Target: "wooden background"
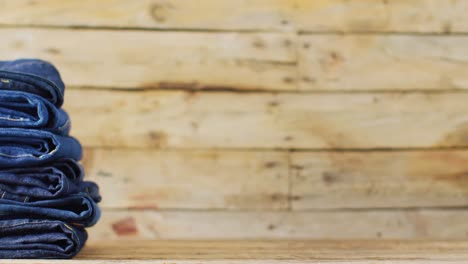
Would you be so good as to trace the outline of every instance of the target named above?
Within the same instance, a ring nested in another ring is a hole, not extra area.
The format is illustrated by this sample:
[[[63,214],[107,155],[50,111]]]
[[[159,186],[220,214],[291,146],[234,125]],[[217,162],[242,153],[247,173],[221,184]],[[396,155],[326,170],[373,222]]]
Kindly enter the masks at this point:
[[[102,187],[104,213],[101,222],[90,230],[91,239],[112,239],[311,238],[341,239],[384,238],[420,239],[427,238],[459,239],[468,237],[468,64],[468,1],[414,0],[222,0],[74,0],[0,0],[0,58],[37,57],[51,61],[58,66],[67,84],[65,108],[72,117],[73,133],[86,147],[84,163],[89,179],[97,181]]]

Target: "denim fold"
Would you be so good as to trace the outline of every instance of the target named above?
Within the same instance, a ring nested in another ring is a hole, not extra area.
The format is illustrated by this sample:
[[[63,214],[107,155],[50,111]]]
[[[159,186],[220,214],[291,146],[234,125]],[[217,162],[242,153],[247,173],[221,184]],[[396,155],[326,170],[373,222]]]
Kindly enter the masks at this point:
[[[65,86],[57,69],[49,62],[37,59],[20,59],[8,61],[0,61],[0,258],[72,258],[83,248],[88,236],[85,228],[95,225],[102,213],[97,205],[101,200],[98,184],[84,180],[84,171],[79,162],[82,157],[82,147],[79,141],[69,135],[71,124],[69,116],[62,108]]]
[[[76,255],[83,247],[88,237],[87,233],[83,227],[71,225],[60,221],[54,220],[14,219],[16,220],[0,220],[0,258],[18,259],[35,258],[70,258]]]
[[[42,97],[59,107],[63,104],[63,99],[65,86],[58,71],[51,63],[37,59],[17,59],[19,60],[5,61],[0,61],[0,90],[9,90],[22,91],[38,95]]]
[[[82,156],[82,148],[80,143],[73,137],[58,135],[47,131],[34,129],[10,128],[0,128],[0,167],[4,168],[11,167],[31,166],[45,163],[64,158],[68,158],[76,160],[80,160]]]
[[[25,202],[29,202],[59,198],[78,193],[83,192],[87,193],[95,202],[100,202],[101,198],[97,184],[93,182],[83,181],[84,174],[83,169],[79,163],[71,159],[64,159],[40,166],[0,169],[0,199],[15,200]]]
[[[83,226],[86,227],[92,226],[99,220],[101,213],[95,201],[86,193],[78,193],[61,198],[29,202],[23,202],[11,200],[0,199],[0,220],[14,219],[19,218],[42,219],[52,219]]]
[[[58,108],[48,101],[37,95],[19,91],[2,91],[0,94],[0,127],[9,127],[26,128],[41,129],[62,135],[68,134],[70,127],[70,120],[68,114],[63,110]]]

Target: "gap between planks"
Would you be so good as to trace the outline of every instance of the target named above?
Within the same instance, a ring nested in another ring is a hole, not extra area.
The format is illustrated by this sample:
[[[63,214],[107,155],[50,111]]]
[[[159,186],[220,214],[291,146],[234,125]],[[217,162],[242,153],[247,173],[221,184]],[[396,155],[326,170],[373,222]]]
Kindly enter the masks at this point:
[[[198,29],[184,28],[150,28],[106,26],[94,26],[78,25],[74,26],[56,25],[43,25],[25,24],[21,25],[15,24],[0,24],[0,29],[31,29],[70,30],[81,30],[104,31],[133,31],[156,32],[170,32],[193,33],[214,33],[212,34],[222,33],[284,33],[289,35],[294,34],[298,36],[329,35],[337,35],[341,36],[346,35],[367,35],[410,36],[468,36],[468,32],[462,31],[453,31],[449,33],[443,32],[425,32],[409,31],[405,32],[391,31],[337,31],[339,30],[331,31],[314,31],[295,29],[297,30],[273,30],[251,29],[216,29],[202,28]]]

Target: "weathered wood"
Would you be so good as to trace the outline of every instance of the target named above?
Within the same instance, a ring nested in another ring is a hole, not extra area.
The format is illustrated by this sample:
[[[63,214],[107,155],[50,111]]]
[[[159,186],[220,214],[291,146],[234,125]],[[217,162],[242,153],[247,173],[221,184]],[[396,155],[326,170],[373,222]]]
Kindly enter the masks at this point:
[[[295,90],[297,73],[296,61],[295,38],[286,34],[268,33],[218,33],[127,31],[102,30],[30,29],[0,29],[3,40],[0,44],[0,56],[4,59],[12,59],[20,57],[36,57],[52,61],[59,69],[67,85],[118,88],[183,88],[188,89]]]
[[[370,0],[318,0],[313,1],[305,0],[296,0],[296,5],[293,14],[298,28],[303,31],[310,32],[378,32],[392,33],[395,32],[418,33],[440,33],[463,32],[468,31],[468,20],[466,16],[468,8],[468,2],[461,0],[450,1],[428,0],[415,0],[411,1],[399,0],[378,1]]]
[[[87,146],[163,148],[169,147],[182,148],[292,148],[300,149],[391,148],[450,147],[468,146],[467,133],[468,93],[437,93],[431,94],[409,93],[313,94],[282,94],[256,93],[242,94],[225,92],[191,93],[177,91],[148,91],[140,92],[118,91],[70,90],[66,94],[65,107],[70,113],[73,123],[72,134],[76,136]]]
[[[468,22],[466,15],[468,4],[462,0],[449,1],[427,0],[406,1],[402,0],[377,1],[371,0],[360,1],[328,0],[274,0],[229,1],[209,0],[192,1],[176,0],[141,0],[137,1],[117,0],[94,1],[90,0],[72,0],[61,2],[54,0],[31,1],[27,0],[1,0],[0,4],[4,9],[15,12],[3,12],[0,18],[1,25],[65,26],[106,27],[127,27],[153,29],[222,30],[299,30],[309,32],[403,32],[443,33],[468,31]]]
[[[95,181],[100,185],[102,194],[105,198],[101,206],[108,208],[129,208],[133,209],[166,208],[181,208],[192,209],[196,208],[213,209],[254,209],[258,208],[279,209],[286,209],[288,205],[288,158],[286,153],[275,152],[211,151],[163,151],[112,149],[108,150],[94,149],[86,149],[84,163],[88,179]]]
[[[71,86],[86,86],[116,88],[158,88],[260,90],[293,91],[299,89],[304,91],[355,90],[463,90],[468,88],[467,65],[468,36],[464,36],[340,35],[312,35],[300,36],[300,41],[293,35],[286,33],[224,33],[88,30],[44,29],[0,29],[5,40],[0,45],[0,57],[7,59],[22,57],[39,57],[52,61],[59,67],[67,84]],[[83,46],[83,42],[96,44]]]
[[[293,263],[297,264],[308,263],[358,263],[362,264],[385,263],[466,263],[468,256],[466,252],[468,248],[468,242],[464,241],[361,241],[357,240],[339,241],[282,240],[272,241],[261,240],[255,241],[222,241],[102,241],[88,244],[83,251],[75,260],[69,261],[71,263],[153,263],[196,264],[203,263],[226,264],[231,263],[235,264],[246,263],[252,264],[281,263]],[[31,263],[35,264],[48,263],[60,263],[64,260],[0,260],[0,263]]]
[[[289,22],[285,20],[290,18],[291,2],[286,0],[272,1],[265,0],[243,1],[230,1],[208,0],[195,1],[173,0],[141,0],[137,1],[119,0],[106,0],[97,2],[92,0],[78,1],[67,1],[63,3],[52,0],[43,0],[39,2],[24,0],[13,1],[9,0],[4,0],[0,2],[3,7],[16,12],[6,12],[0,16],[0,24],[15,25],[70,26],[81,26],[130,27],[176,29],[238,30],[275,30],[287,27]]]
[[[192,241],[145,241],[137,242],[132,246],[119,244],[115,242],[93,243],[82,254],[79,259],[120,259],[129,256],[139,259],[170,259],[227,260],[293,260],[306,261],[316,260],[344,260],[375,259],[400,260],[404,259],[423,260],[429,260],[434,257],[438,259],[456,260],[459,258],[468,259],[468,242],[461,241],[455,242],[429,241],[310,241],[293,240],[293,241]],[[115,254],[116,249],[122,249],[120,253]],[[114,249],[111,245],[117,246]]]
[[[286,209],[290,198],[294,209],[345,208],[389,208],[463,206],[468,206],[467,180],[465,175],[468,170],[468,150],[437,151],[353,152],[304,152],[296,153],[261,151],[173,151],[169,150],[163,151],[140,149],[86,149],[83,162],[86,170],[88,179],[96,181],[101,187],[101,193],[106,198],[101,205],[106,208],[153,209],[157,208],[178,209]],[[289,185],[291,185],[291,195],[289,195]]]
[[[468,33],[468,1],[417,0],[413,1],[276,0],[228,1],[141,0],[67,1],[45,0],[1,0],[0,26],[31,26],[40,28],[2,28],[1,58],[39,57],[56,63],[68,85],[79,89],[67,91],[66,107],[72,115],[73,133],[88,147],[106,147],[86,150],[84,163],[90,180],[96,180],[101,186],[104,211],[102,222],[90,230],[92,244],[84,254],[82,263],[104,263],[108,260],[90,260],[96,258],[169,258],[193,256],[190,245],[187,251],[172,251],[160,244],[146,247],[121,241],[127,239],[357,239],[393,238],[398,239],[464,239],[468,237],[468,211],[460,209],[394,209],[406,207],[443,207],[466,206],[468,202],[466,173],[468,157],[467,150],[416,150],[412,148],[468,147],[468,94],[447,91],[468,89],[468,37],[462,34],[450,35],[445,33]],[[410,246],[399,258],[370,250],[371,256],[359,253],[355,257],[356,263],[373,263],[375,259],[410,259],[428,264],[428,259],[454,259],[461,252],[466,257],[466,246],[439,244],[422,248],[427,251],[418,257],[420,247]],[[347,248],[341,253],[299,249],[292,255],[345,260],[361,246],[349,248],[344,244],[326,244],[331,248]],[[276,260],[258,260],[251,256],[250,246],[264,248],[259,244],[238,247],[244,251],[230,262],[271,263]],[[163,89],[211,89],[225,92],[115,91],[96,91],[100,88],[132,90]],[[223,246],[202,247],[195,255],[221,258]],[[309,94],[235,93],[226,90],[254,91],[347,92]],[[292,256],[279,246],[259,252],[270,258]],[[410,151],[324,152],[330,149],[375,149],[402,148]],[[81,26],[89,29],[45,29],[49,26]],[[291,152],[272,149],[317,149],[321,152]],[[448,249],[461,250],[442,256],[428,254]],[[408,246],[396,243],[383,248],[393,251]],[[408,90],[444,91],[440,93],[407,93]],[[178,32],[150,30],[141,31],[137,28],[178,30]],[[101,243],[108,239],[119,240],[118,245]],[[330,208],[335,210],[305,211],[301,210]],[[339,33],[365,32],[373,34],[332,34]],[[172,209],[168,211],[151,211],[156,208]],[[365,93],[347,94],[355,91],[369,91]],[[79,90],[92,86],[97,90]],[[120,32],[110,28],[127,28]],[[393,93],[371,93],[378,90]],[[422,35],[412,33],[444,33]]]
[[[283,212],[283,211],[180,211],[110,211],[104,209],[102,218],[96,226],[89,229],[90,241],[138,239],[303,239],[432,239],[466,239],[468,235],[468,210],[446,209],[438,210],[356,210]]]
[[[466,74],[468,70],[468,36],[430,36],[398,35],[311,35],[301,37],[301,42],[299,50],[299,70],[301,75],[300,90],[346,90],[351,91],[360,90],[468,90],[468,78]]]
[[[292,204],[294,209],[323,208],[362,208],[371,207],[375,208],[453,206],[468,206],[468,151],[422,151],[400,152],[337,152],[315,153],[291,153],[292,179]]]

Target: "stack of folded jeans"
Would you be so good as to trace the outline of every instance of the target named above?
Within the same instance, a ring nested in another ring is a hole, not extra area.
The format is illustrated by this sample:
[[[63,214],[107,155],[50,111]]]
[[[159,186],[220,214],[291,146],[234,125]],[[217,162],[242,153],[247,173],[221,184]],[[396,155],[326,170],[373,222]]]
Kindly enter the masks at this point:
[[[61,109],[63,101],[64,85],[56,68],[48,62],[31,59],[0,61],[0,258],[71,258],[79,252],[87,239],[86,227],[94,225],[100,217],[100,211],[96,204],[101,200],[96,183],[83,181],[84,173],[79,161],[82,155],[82,149],[79,142],[68,135],[70,128],[70,121],[66,112]]]

